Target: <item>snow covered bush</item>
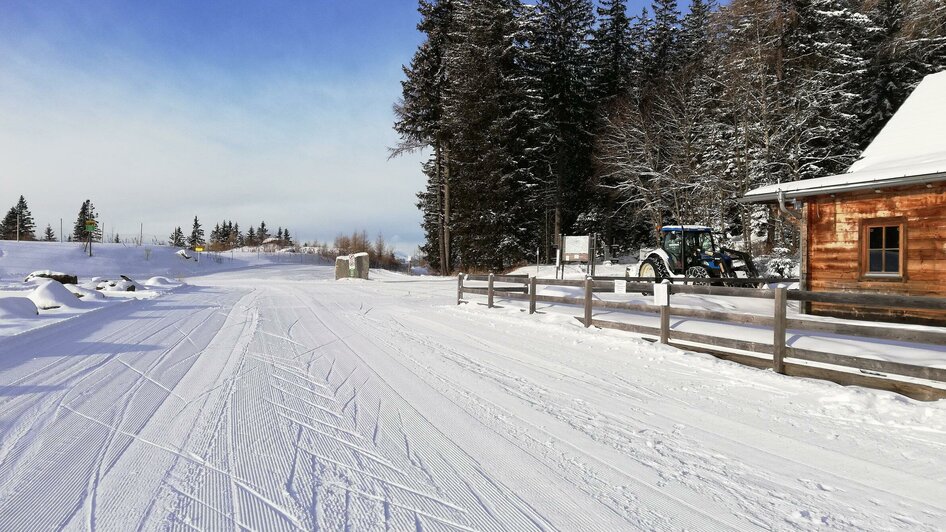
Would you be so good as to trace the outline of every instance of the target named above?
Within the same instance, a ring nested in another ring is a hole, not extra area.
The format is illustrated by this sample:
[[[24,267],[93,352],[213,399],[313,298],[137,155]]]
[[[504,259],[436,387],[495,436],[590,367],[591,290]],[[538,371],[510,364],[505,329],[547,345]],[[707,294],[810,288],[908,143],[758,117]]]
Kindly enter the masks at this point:
[[[755,263],[760,275],[764,277],[791,278],[797,278],[800,272],[799,261],[798,257],[792,256],[787,248],[781,247],[775,247],[771,255],[755,257]]]

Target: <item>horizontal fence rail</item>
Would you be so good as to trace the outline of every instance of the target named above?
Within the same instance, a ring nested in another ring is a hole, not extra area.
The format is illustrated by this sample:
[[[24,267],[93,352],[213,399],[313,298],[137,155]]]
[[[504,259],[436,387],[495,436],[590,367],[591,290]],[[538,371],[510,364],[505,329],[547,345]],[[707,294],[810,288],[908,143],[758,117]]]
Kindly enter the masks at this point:
[[[946,369],[796,348],[787,344],[788,336],[800,333],[850,336],[892,342],[902,342],[933,346],[946,346],[946,331],[931,329],[913,329],[787,317],[787,301],[796,301],[925,310],[946,310],[946,298],[898,296],[894,295],[799,291],[780,286],[770,289],[747,287],[670,284],[667,288],[669,295],[708,295],[755,298],[773,300],[772,316],[755,314],[657,305],[647,303],[596,299],[593,292],[614,289],[616,283],[624,282],[626,293],[653,294],[654,282],[642,282],[644,278],[612,277],[577,280],[545,279],[524,276],[462,275],[458,277],[457,303],[464,303],[464,294],[487,296],[487,307],[493,308],[496,298],[528,301],[530,314],[536,313],[536,302],[576,305],[584,309],[583,315],[576,318],[586,326],[614,329],[657,338],[660,342],[688,349],[702,350],[721,358],[790,375],[825,379],[844,384],[853,384],[895,391],[918,399],[929,400],[946,397],[946,389],[910,382],[890,379],[888,375],[946,383]],[[675,330],[670,330],[670,316],[771,328],[772,344]],[[659,315],[661,325],[657,327],[594,318],[594,308]],[[574,287],[583,289],[580,296],[537,294],[538,286]],[[788,359],[847,369],[847,371],[788,362]],[[487,282],[485,287],[466,286],[464,282]],[[779,279],[779,285],[795,281],[790,279]],[[518,285],[496,287],[496,283]]]
[[[712,285],[727,285],[725,284],[740,285],[777,284],[790,284],[799,282],[799,278],[765,278],[761,277],[745,278],[736,277],[736,278],[721,277],[717,278],[711,277],[706,278],[680,277],[667,278],[672,283],[696,283]],[[619,276],[594,276],[594,280],[606,280],[610,281],[623,280],[631,282],[645,282],[650,283],[657,282],[661,282],[662,278],[649,277]]]

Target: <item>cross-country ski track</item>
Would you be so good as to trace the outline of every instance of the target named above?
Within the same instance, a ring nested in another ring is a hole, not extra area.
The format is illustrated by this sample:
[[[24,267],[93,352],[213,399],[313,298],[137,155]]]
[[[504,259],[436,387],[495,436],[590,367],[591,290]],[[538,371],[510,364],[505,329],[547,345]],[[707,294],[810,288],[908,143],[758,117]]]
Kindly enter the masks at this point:
[[[333,281],[331,267],[276,265],[200,276],[158,298],[117,304],[0,341],[0,530],[606,530],[939,529],[946,521],[946,404],[917,402],[892,394],[776,375],[649,343],[619,332],[584,329],[565,313],[551,310],[531,317],[513,305],[497,309],[455,304],[456,279],[417,278],[381,273],[373,281]]]

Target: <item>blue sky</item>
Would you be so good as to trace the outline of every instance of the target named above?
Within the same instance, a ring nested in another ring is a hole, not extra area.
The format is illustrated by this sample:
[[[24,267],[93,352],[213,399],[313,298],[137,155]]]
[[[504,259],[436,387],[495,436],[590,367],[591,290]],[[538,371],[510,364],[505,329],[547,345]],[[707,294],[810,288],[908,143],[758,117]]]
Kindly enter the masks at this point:
[[[357,228],[384,235],[407,252],[422,239],[414,194],[424,186],[416,155],[387,161],[387,148],[395,143],[391,107],[400,94],[401,65],[408,62],[421,38],[415,28],[418,18],[414,0],[174,2],[0,0],[0,209],[14,204],[20,193],[26,196],[38,225],[52,224],[57,233],[60,217],[70,226],[83,199],[93,199],[107,231],[131,237],[144,222],[144,232],[164,239],[177,224],[187,230],[195,214],[207,225],[226,218],[242,223],[288,226],[298,238],[325,240]]]

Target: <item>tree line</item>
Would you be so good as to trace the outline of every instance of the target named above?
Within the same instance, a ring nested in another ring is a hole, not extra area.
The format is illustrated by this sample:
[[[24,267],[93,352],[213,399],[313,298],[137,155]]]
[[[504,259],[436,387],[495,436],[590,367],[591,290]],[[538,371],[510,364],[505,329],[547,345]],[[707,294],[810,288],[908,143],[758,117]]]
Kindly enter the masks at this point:
[[[176,227],[167,241],[172,246],[193,248],[200,246],[212,251],[222,251],[247,246],[256,246],[268,243],[287,248],[296,244],[288,228],[278,227],[276,233],[272,235],[264,220],[256,227],[251,226],[244,234],[239,225],[228,219],[216,224],[207,238],[199,219],[195,215],[189,236],[185,236],[180,226]],[[21,195],[16,203],[0,221],[0,239],[7,240],[36,241],[58,241],[57,235],[48,223],[39,239],[36,233],[36,225],[25,198]],[[71,233],[65,236],[67,241],[84,242],[90,239],[95,242],[103,242],[103,232],[99,222],[99,215],[92,201],[87,199],[80,206]],[[117,232],[114,236],[114,242],[121,242]]]
[[[7,240],[34,241],[38,240],[52,242],[57,240],[57,236],[51,225],[47,224],[42,234],[37,238],[35,222],[24,195],[20,195],[19,199],[15,205],[9,209],[0,223],[0,239]],[[84,200],[81,205],[74,224],[72,233],[66,236],[67,241],[87,241],[91,235],[93,241],[102,241],[102,231],[98,224],[98,215],[91,200]],[[91,231],[86,228],[92,225],[96,226]]]
[[[209,240],[205,236],[205,232],[199,218],[195,216],[188,237],[184,234],[180,226],[176,227],[172,232],[169,238],[170,246],[194,249],[198,247],[203,247],[210,251],[221,251],[248,246],[257,246],[265,244],[272,244],[281,247],[286,247],[295,245],[288,228],[278,227],[275,236],[271,233],[265,222],[261,221],[257,228],[251,225],[245,233],[241,230],[239,224],[228,219],[216,224],[209,234]]]
[[[610,248],[625,251],[653,241],[656,226],[671,223],[701,223],[765,246],[796,245],[798,231],[767,207],[741,205],[736,200],[752,187],[843,173],[925,75],[946,68],[946,3],[941,0],[733,0],[722,7],[706,0],[693,0],[683,16],[675,0],[654,0],[650,9],[630,17],[624,0],[541,0],[527,5],[518,0],[420,0],[418,29],[425,36],[405,70],[401,98],[394,106],[399,141],[391,156],[425,149],[429,154],[422,167],[428,185],[417,195],[425,239],[422,249],[431,265],[445,273],[462,268],[503,269],[539,254],[544,261],[552,257],[556,235],[599,233]]]

